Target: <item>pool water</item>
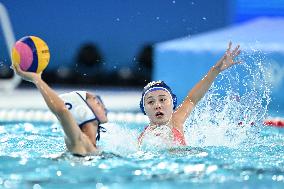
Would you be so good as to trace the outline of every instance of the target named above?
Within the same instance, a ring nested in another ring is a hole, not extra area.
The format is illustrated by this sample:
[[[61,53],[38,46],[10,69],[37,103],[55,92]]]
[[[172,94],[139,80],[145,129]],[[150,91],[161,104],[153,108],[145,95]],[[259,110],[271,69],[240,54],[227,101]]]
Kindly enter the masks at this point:
[[[254,55],[243,53],[245,62],[238,66],[221,73],[205,96],[197,105],[187,120],[184,128],[187,147],[178,147],[172,146],[157,137],[144,142],[142,146],[138,149],[137,140],[138,136],[147,123],[121,122],[108,123],[104,125],[108,132],[102,134],[99,144],[104,152],[102,156],[75,157],[66,152],[62,130],[58,123],[24,122],[0,122],[0,188],[31,188],[35,189],[48,188],[96,188],[100,189],[113,188],[233,188],[241,189],[256,188],[284,189],[284,129],[265,126],[261,123],[273,112],[274,116],[283,117],[282,110],[273,107],[268,111],[270,101],[271,87],[269,80],[271,76],[268,71],[269,66],[261,54],[256,51]]]
[[[223,146],[185,147],[181,148],[142,151],[137,149],[135,145],[137,135],[142,129],[145,124],[123,123],[112,123],[104,125],[108,130],[108,134],[103,132],[100,146],[107,151],[101,156],[75,157],[66,152],[62,132],[58,123],[14,123],[10,122],[0,124],[0,188],[32,188],[36,189],[45,188],[174,188],[223,188],[227,187],[234,188],[283,188],[284,184],[284,129],[263,126],[259,131],[251,143],[245,142],[237,147]]]

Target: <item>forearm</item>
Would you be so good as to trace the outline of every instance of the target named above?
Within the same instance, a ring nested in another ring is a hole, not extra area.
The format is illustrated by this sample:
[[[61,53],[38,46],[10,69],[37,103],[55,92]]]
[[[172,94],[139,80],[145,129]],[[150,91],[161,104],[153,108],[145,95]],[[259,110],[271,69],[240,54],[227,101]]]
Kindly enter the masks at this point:
[[[187,98],[192,102],[192,103],[197,104],[200,99],[204,96],[209,89],[212,84],[214,80],[220,72],[214,65],[205,76],[205,77],[200,80],[193,88],[189,93]]]
[[[35,77],[33,81],[33,82],[36,86],[42,95],[47,105],[52,112],[57,115],[64,107],[65,109],[65,105],[62,99],[57,95],[55,91],[48,86],[40,77]]]
[[[64,101],[57,95],[55,91],[51,88],[39,77],[34,77],[32,81],[36,86],[42,95],[45,101],[49,108],[56,116],[61,124],[65,134],[66,134],[67,138],[71,143],[73,145],[82,139],[80,139],[81,134],[80,129],[77,124],[71,113],[68,110],[65,105]]]

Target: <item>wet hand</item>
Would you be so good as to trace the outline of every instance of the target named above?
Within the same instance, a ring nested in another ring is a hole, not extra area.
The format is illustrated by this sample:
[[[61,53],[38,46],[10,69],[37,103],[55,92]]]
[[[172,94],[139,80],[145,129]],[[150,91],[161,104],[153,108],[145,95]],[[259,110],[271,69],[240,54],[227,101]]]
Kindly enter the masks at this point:
[[[235,50],[231,50],[232,44],[232,43],[230,40],[228,47],[228,48],[223,56],[217,63],[214,67],[216,69],[220,72],[225,70],[232,66],[233,65],[241,63],[241,61],[235,61],[235,59],[240,53],[241,52],[239,48],[240,48],[240,45],[239,45],[233,49]]]
[[[41,78],[41,73],[36,73],[23,71],[20,67],[19,64],[14,64],[10,67],[15,71],[15,73],[18,75],[23,79],[30,82],[34,82],[36,79],[37,78]]]

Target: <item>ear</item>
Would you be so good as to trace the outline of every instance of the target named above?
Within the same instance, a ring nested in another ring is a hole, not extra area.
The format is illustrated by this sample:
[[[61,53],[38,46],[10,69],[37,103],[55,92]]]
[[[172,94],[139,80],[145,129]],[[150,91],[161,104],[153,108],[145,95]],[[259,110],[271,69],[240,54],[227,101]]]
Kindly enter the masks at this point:
[[[92,94],[88,92],[86,92],[86,97],[87,99],[92,97]]]

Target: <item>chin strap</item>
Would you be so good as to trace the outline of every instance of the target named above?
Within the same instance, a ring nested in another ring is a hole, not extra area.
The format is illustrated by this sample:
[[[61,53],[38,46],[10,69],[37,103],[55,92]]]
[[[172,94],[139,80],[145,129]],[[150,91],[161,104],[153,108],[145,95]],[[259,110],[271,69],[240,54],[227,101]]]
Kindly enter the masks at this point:
[[[97,134],[96,139],[98,142],[100,139],[100,132],[106,132],[107,130],[103,127],[99,125],[97,130]]]

